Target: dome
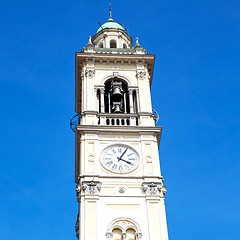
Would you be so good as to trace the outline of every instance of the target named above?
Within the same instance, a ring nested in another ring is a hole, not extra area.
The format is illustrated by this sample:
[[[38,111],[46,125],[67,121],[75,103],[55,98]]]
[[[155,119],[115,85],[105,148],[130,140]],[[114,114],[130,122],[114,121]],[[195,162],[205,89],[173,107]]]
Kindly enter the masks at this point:
[[[97,33],[104,29],[110,28],[117,29],[125,30],[121,25],[115,22],[114,22],[112,18],[111,18],[107,21],[109,22],[104,23],[97,31]]]

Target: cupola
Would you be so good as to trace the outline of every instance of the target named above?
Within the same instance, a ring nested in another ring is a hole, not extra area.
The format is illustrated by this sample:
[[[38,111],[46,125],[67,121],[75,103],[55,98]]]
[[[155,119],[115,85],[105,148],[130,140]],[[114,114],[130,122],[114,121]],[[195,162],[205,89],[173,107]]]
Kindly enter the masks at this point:
[[[122,48],[128,49],[132,48],[132,40],[130,36],[127,33],[124,27],[120,24],[116,22],[110,17],[107,22],[102,25],[98,28],[97,33],[93,36],[92,41],[95,47],[100,48],[107,48],[120,49],[124,49]]]

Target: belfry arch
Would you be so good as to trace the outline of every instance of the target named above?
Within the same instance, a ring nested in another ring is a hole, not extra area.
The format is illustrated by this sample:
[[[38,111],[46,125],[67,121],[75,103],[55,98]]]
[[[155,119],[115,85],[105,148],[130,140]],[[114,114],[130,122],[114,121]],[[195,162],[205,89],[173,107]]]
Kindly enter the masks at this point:
[[[120,114],[124,114],[137,113],[138,110],[137,105],[138,107],[137,100],[137,92],[136,88],[133,88],[129,87],[129,80],[128,82],[125,80],[121,78],[117,77],[111,77],[106,80],[103,85],[104,86],[99,89],[97,89],[97,109],[99,113],[106,113],[113,114],[117,113]]]

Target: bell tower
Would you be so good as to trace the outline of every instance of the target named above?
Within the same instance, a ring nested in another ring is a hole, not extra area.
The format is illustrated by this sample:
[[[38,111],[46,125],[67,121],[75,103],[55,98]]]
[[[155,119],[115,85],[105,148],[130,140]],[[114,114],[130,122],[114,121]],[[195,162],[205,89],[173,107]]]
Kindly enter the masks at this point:
[[[77,122],[72,121],[72,127],[75,132],[75,180],[77,185],[76,192],[79,205],[76,227],[76,235],[79,240],[168,240],[164,196],[167,190],[163,185],[163,178],[160,171],[158,149],[160,142],[162,127],[155,127],[156,117],[153,113],[152,108],[150,91],[154,66],[155,55],[150,55],[140,45],[137,38],[134,46],[131,38],[123,26],[114,22],[110,15],[109,20],[99,28],[94,36],[89,38],[89,42],[81,51],[76,53],[75,63],[76,67],[76,93],[75,110],[77,114],[75,118]]]

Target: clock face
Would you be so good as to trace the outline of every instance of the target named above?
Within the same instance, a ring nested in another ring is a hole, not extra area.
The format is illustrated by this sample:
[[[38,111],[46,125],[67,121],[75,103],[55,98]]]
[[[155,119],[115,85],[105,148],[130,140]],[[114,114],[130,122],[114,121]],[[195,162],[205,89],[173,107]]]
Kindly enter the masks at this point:
[[[103,167],[108,170],[115,173],[126,173],[130,172],[134,170],[138,167],[139,163],[139,159],[138,155],[134,149],[128,146],[124,145],[113,145],[108,147],[102,152],[102,153],[100,161]]]

